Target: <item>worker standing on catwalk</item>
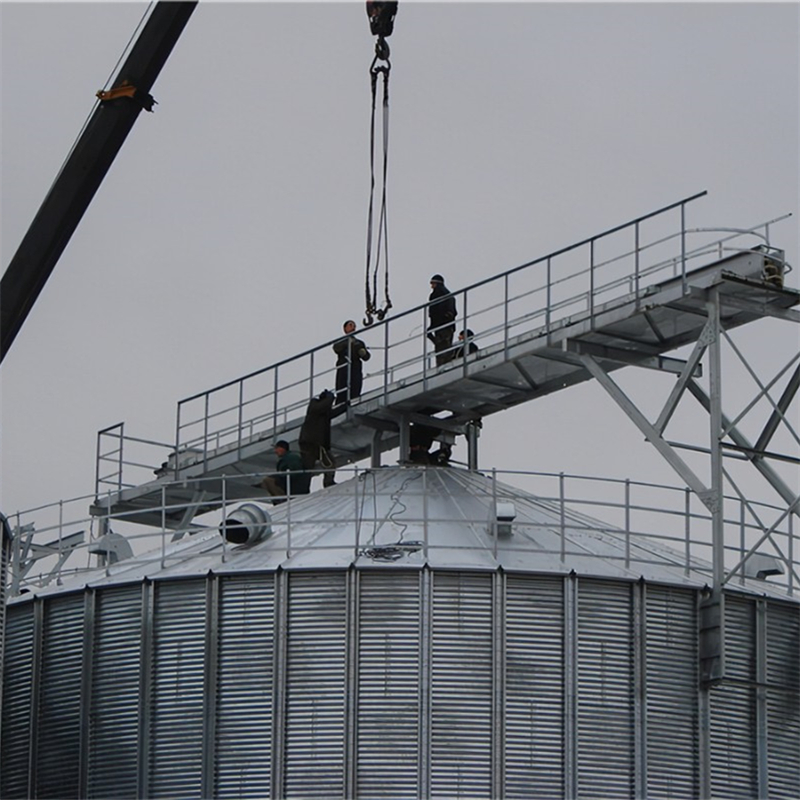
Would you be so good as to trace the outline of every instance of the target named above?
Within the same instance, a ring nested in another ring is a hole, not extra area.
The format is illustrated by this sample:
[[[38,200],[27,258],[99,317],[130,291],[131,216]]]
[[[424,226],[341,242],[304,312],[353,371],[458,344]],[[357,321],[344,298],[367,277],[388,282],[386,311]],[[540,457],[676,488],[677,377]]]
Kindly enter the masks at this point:
[[[457,315],[455,298],[445,285],[444,278],[439,274],[434,274],[430,281],[432,291],[429,297],[430,304],[428,309],[429,323],[427,336],[434,344],[437,366],[447,363],[453,358],[452,344],[455,331],[455,320]]]
[[[369,360],[371,355],[364,342],[353,335],[356,329],[356,323],[352,320],[348,320],[343,324],[343,329],[346,336],[335,343],[332,348],[337,355],[336,390],[335,404],[339,405],[360,397],[363,379],[362,362]]]

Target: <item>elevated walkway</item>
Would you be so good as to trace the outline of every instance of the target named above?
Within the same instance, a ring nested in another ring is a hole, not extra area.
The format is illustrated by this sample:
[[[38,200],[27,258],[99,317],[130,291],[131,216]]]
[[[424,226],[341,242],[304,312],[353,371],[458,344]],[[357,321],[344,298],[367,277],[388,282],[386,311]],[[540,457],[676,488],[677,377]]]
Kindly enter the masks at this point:
[[[783,287],[784,254],[768,245],[769,223],[752,229],[720,232],[685,228],[685,206],[700,194],[454,293],[460,310],[456,329],[471,328],[480,351],[437,368],[426,334],[427,308],[424,304],[358,333],[372,350],[362,396],[332,421],[332,449],[340,465],[369,459],[376,467],[382,453],[400,447],[401,459],[408,450],[409,425],[420,422],[441,429],[443,438],[465,435],[470,466],[477,467],[477,435],[481,418],[594,378],[586,355],[608,372],[630,365],[697,377],[700,367],[666,355],[701,338],[706,325],[708,291],[718,296],[722,327],[729,330],[766,316],[784,316],[800,322],[800,313],[788,309],[800,302],[800,293]],[[131,521],[177,528],[195,515],[253,494],[254,474],[275,469],[274,442],[281,437],[296,446],[308,399],[334,384],[333,340],[314,349],[178,403],[175,447],[152,481],[126,486],[120,473],[115,486],[99,486],[92,514],[125,513]],[[680,214],[678,226],[667,218]]]

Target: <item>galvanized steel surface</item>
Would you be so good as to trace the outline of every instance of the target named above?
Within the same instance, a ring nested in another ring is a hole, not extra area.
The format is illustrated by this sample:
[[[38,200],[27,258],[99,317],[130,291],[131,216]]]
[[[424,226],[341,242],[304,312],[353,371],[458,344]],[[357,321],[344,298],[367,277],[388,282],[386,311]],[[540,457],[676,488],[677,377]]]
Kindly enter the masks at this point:
[[[753,797],[753,787],[768,782],[771,798],[796,798],[800,783],[789,765],[800,744],[796,679],[799,606],[745,595],[726,594],[730,642],[726,680],[707,691],[697,684],[696,590],[686,587],[496,570],[348,569],[261,572],[102,587],[19,602],[10,608],[3,722],[2,797],[508,797],[698,797],[702,777],[704,696],[710,695],[708,765],[714,796]],[[754,647],[758,603],[772,643],[764,653]],[[759,662],[769,678],[762,687],[756,679]],[[763,732],[753,723],[763,713]]]

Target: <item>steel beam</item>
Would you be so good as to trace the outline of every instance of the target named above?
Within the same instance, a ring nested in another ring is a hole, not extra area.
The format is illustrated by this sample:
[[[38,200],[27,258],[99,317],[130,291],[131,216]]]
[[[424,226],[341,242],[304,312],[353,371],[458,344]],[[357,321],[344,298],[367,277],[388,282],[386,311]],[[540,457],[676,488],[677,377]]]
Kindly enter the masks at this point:
[[[686,367],[687,361],[664,356],[642,356],[632,351],[602,345],[595,343],[568,339],[563,342],[564,349],[569,352],[590,355],[599,359],[613,361],[623,364],[636,366],[681,375]],[[697,363],[692,373],[698,377],[702,374]]]
[[[678,379],[669,396],[655,425],[659,433],[663,432],[677,407],[678,403],[682,397],[689,379],[695,375],[695,369],[706,351],[708,344],[706,327],[697,342]]]
[[[648,441],[653,444],[665,459],[688,485],[698,496],[705,505],[710,508],[710,494],[709,490],[638,409],[635,405],[591,356],[584,355],[579,357],[583,364],[640,430]]]
[[[748,458],[754,466],[764,477],[792,510],[796,516],[800,517],[800,506],[797,495],[787,486],[771,466],[762,459],[752,456]],[[722,422],[730,437],[745,453],[755,450],[749,441],[735,426],[731,426],[723,413]],[[710,399],[704,390],[695,381],[690,381],[687,388],[708,412],[710,406]]]

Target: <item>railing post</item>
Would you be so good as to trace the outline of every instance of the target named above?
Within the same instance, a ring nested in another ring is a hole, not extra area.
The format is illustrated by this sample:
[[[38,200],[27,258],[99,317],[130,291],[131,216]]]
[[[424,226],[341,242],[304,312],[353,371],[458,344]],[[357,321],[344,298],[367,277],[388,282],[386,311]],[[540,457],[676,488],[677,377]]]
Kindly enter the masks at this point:
[[[464,335],[461,347],[462,353],[462,364],[464,373],[466,373],[466,360],[469,353],[469,339],[466,333],[468,326],[468,294],[466,288],[463,292],[463,324],[462,329]],[[458,340],[459,331],[456,331],[456,340]]]
[[[178,468],[180,444],[181,424],[181,418],[182,402],[179,402],[177,407],[176,422],[175,445],[174,457],[175,459],[173,475],[174,480],[178,480]]]
[[[426,466],[422,471],[423,485],[423,546],[425,560],[427,563],[429,556],[429,548],[428,503],[428,495],[427,486],[428,470]]]
[[[795,563],[794,556],[794,540],[793,523],[794,515],[789,513],[788,518],[788,536],[787,557],[789,562],[788,577],[788,593],[791,597],[794,592],[794,567]]]
[[[315,351],[312,350],[310,354],[310,367],[309,390],[309,402],[314,396],[314,361]]]
[[[384,373],[383,377],[384,379],[383,384],[384,402],[388,393],[389,375],[389,328],[390,320],[387,319],[384,325]]]
[[[161,568],[164,569],[166,565],[166,551],[165,553],[166,545],[166,487],[162,484],[161,491]]]
[[[504,276],[504,356],[507,360],[508,355],[509,325],[509,277],[507,273]]]
[[[551,257],[548,256],[546,263],[546,296],[545,319],[545,323],[548,347],[551,342],[551,305],[552,301],[551,292]]]
[[[589,243],[590,247],[590,284],[589,303],[590,323],[590,327],[593,331],[595,327],[594,312],[594,287],[595,283],[594,278],[594,246],[595,240],[591,239]]]
[[[691,532],[690,528],[691,518],[691,491],[687,486],[684,488],[685,526],[685,554],[686,558],[685,575],[688,577],[690,573],[691,555]]]
[[[630,517],[630,479],[626,479],[625,482],[625,565],[626,569],[630,569],[630,550],[631,540]]]
[[[497,495],[496,472],[496,468],[492,467],[492,511],[491,534],[493,542],[493,546],[492,551],[494,559],[497,560],[498,550],[498,535],[497,512]]]
[[[222,478],[221,496],[222,512],[223,516],[222,521],[222,547],[223,553],[222,557],[223,563],[226,561],[227,551],[227,492],[226,475],[223,473]]]
[[[123,453],[124,439],[124,422],[122,422],[119,427],[119,445],[118,468],[118,478],[117,487],[118,491],[122,490],[123,481],[122,481],[124,465]]]
[[[681,270],[682,282],[682,294],[686,295],[687,291],[686,270],[686,238],[685,215],[685,202],[682,202],[680,206],[681,216],[681,260],[682,266]]]
[[[210,394],[207,391],[204,396],[204,421],[203,462],[204,470],[207,470],[208,452],[209,415]]]
[[[429,343],[427,325],[427,306],[422,308],[423,320],[422,326],[423,338],[423,389],[427,389],[428,375],[428,341]]]
[[[278,408],[278,389],[279,385],[278,380],[278,373],[279,369],[276,365],[274,369],[273,390],[273,433],[277,430]]]
[[[634,253],[635,263],[635,279],[634,283],[635,299],[635,307],[637,311],[640,309],[640,299],[639,295],[640,283],[640,222],[637,220],[635,224],[635,249]]]
[[[561,547],[561,562],[565,563],[566,549],[565,516],[565,487],[564,483],[565,477],[562,471],[559,475],[559,487],[560,509],[560,525]]]
[[[242,431],[243,423],[243,395],[244,391],[243,389],[244,381],[239,379],[238,419],[237,430],[237,450],[238,458],[241,458]]]

